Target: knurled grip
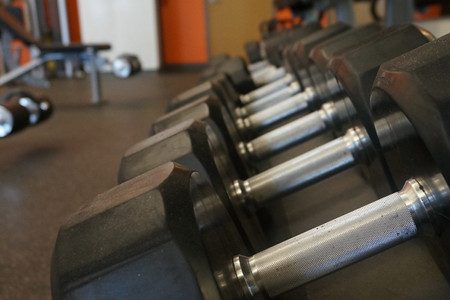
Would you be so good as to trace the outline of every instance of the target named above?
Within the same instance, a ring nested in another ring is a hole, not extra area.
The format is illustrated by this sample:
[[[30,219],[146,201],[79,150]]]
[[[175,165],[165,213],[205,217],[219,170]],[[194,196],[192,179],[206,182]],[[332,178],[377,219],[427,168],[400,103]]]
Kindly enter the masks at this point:
[[[323,132],[328,128],[326,120],[322,116],[322,112],[320,110],[309,114],[285,125],[279,127],[249,142],[246,146],[250,149],[249,154],[251,158],[257,161],[265,158],[288,148],[293,145],[300,143],[313,137]]]
[[[315,279],[407,240],[416,235],[417,229],[410,211],[399,193],[395,193],[306,232],[250,257],[247,262],[259,290],[264,290],[271,296],[277,295]]]
[[[286,73],[285,69],[281,67],[277,68],[273,67],[273,69],[271,69],[265,72],[259,72],[259,74],[252,74],[252,78],[256,85],[258,85],[267,84],[285,77]]]
[[[367,146],[361,143],[361,138],[358,134],[355,129],[350,129],[347,134],[343,136],[276,166],[249,178],[242,183],[245,189],[246,198],[257,206],[263,205],[269,201],[305,187],[355,165],[360,154]]]
[[[265,69],[263,68],[268,68],[271,66],[267,60],[259,60],[261,61],[254,62],[247,65],[247,69],[248,69],[251,74],[252,72],[252,74],[256,72]]]
[[[251,129],[254,131],[258,131],[288,118],[294,115],[307,110],[309,106],[309,102],[313,100],[314,95],[309,88],[301,93],[299,93],[273,106],[260,111],[256,113],[250,115],[246,118],[248,123],[251,124]]]
[[[278,90],[271,93],[250,103],[245,106],[245,110],[246,116],[256,113],[279,103],[289,98],[300,91],[299,85],[295,82],[290,85]]]
[[[268,84],[261,87],[245,95],[241,95],[241,100],[242,104],[246,105],[249,103],[265,96],[280,89],[287,87],[292,80],[292,75],[288,75],[284,77]]]

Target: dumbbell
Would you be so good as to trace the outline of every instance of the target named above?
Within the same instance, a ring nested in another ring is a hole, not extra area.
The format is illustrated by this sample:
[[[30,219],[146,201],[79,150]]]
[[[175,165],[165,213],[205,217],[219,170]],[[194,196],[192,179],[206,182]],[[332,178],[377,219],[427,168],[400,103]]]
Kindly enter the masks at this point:
[[[281,56],[282,48],[300,38],[304,37],[306,33],[316,31],[320,29],[320,25],[317,23],[311,23],[305,25],[286,30],[281,31],[259,42],[250,42],[245,45],[246,52],[251,64],[247,65],[247,68],[254,82],[258,86],[271,82],[285,75],[286,71],[283,65],[283,61]],[[217,66],[214,72],[207,72],[216,74],[221,71]],[[202,76],[203,80],[206,77]]]
[[[291,72],[285,75],[280,79],[253,91],[248,94],[241,96],[241,98],[248,98],[247,103],[261,97],[274,93],[271,99],[275,96],[279,99],[286,95],[286,92],[291,93],[297,92],[300,88],[300,86],[296,80],[295,82],[295,75],[291,69]],[[320,30],[318,26],[314,24],[304,26],[299,30],[295,36],[297,38],[290,40],[291,43],[297,40],[301,40],[313,34],[314,38],[306,42],[307,46],[305,48],[311,47],[313,44],[340,33],[349,28],[346,24],[338,23],[324,29]],[[193,100],[196,99],[196,91],[199,91],[197,87],[189,90],[182,94],[172,99],[168,106],[171,108],[176,108]],[[270,51],[273,53],[277,53],[271,56],[277,57],[281,55],[284,44],[278,45],[275,41],[269,49],[275,48],[277,51]],[[236,97],[229,98],[234,106],[242,104],[241,100]],[[288,64],[290,62],[286,60],[286,64],[283,70],[287,68],[292,69]],[[251,112],[252,106],[246,108]]]
[[[207,67],[203,70],[202,71],[201,76],[201,80],[207,80],[207,78],[213,77],[218,71],[221,65],[231,58],[228,54],[220,54],[211,58],[208,62],[208,63]]]
[[[310,64],[308,57],[309,51],[315,46],[338,35],[342,34],[351,29],[349,26],[343,23],[337,23],[299,39],[293,44],[284,49],[283,53],[285,58],[286,66],[290,71],[286,76],[281,79],[259,88],[244,95],[240,95],[240,101],[243,107],[236,109],[236,114],[241,117],[254,113],[268,107],[272,104],[279,102],[296,94],[308,87],[310,83],[306,80],[308,76],[307,69]]]
[[[2,138],[18,132],[19,131],[27,127],[36,125],[44,121],[49,118],[52,112],[52,104],[45,98],[40,98],[23,91],[11,91],[1,97],[0,112],[0,137]]]
[[[223,101],[231,101],[235,107],[237,102],[240,106],[243,103],[248,105],[246,107],[236,110],[236,114],[240,116],[253,111],[255,112],[267,106],[267,103],[272,102],[280,101],[301,90],[300,79],[295,80],[298,76],[294,67],[289,65],[290,61],[285,59],[285,66],[277,69],[284,72],[287,69],[291,70],[281,78],[240,97],[240,99],[233,97]],[[313,46],[349,29],[349,26],[342,23],[337,23],[321,30],[316,26],[310,25],[304,27],[296,34],[295,39],[289,40],[289,43],[273,43],[273,46],[267,48],[276,48],[276,51],[272,51],[276,57],[275,61],[279,60],[284,47],[293,42],[299,40],[305,40],[300,45],[294,46],[292,50],[287,53],[293,52],[295,53],[290,55],[298,55],[298,48],[301,48],[300,52],[307,53]],[[186,103],[190,101],[182,101],[179,99],[188,99],[187,95],[191,96],[194,95],[193,90],[188,90],[187,93],[176,97],[170,102],[169,107],[174,108],[179,107],[181,103]],[[253,104],[247,104],[261,97],[261,99]],[[190,100],[195,99],[191,97]]]
[[[279,51],[293,40],[298,38],[294,36],[303,27],[313,25],[319,27],[317,22],[307,23],[300,24],[289,29],[284,28],[280,30],[274,31],[269,34],[262,34],[261,40],[257,40],[249,41],[244,44],[244,47],[249,64],[249,70],[255,69],[259,69],[263,66],[271,65],[281,67],[283,59]]]
[[[138,73],[142,70],[141,64],[139,59],[136,55],[128,54],[123,54],[114,59],[112,63],[112,71],[115,76],[119,78],[128,78]]]
[[[375,35],[368,35],[370,40],[378,39],[378,43],[369,42],[357,44],[358,50],[340,53],[336,59],[325,60],[333,53],[332,46],[338,49],[347,43],[328,43],[312,50],[311,55],[317,63],[313,67],[323,69],[315,74],[325,74],[329,77],[334,76],[345,96],[343,98],[327,102],[316,111],[258,137],[248,142],[239,145],[239,149],[252,159],[257,161],[317,135],[325,131],[334,129],[338,133],[346,124],[359,118],[366,118],[367,114],[364,108],[374,78],[378,67],[381,63],[409,50],[430,38],[429,34],[421,29],[416,29],[410,26],[387,29]],[[244,137],[251,137],[255,133],[243,130],[243,128],[251,128],[256,124],[259,130],[272,123],[282,121],[299,111],[303,111],[308,108],[308,102],[303,103],[286,101],[270,110],[264,111],[247,120],[248,126],[238,126],[238,130]],[[358,40],[358,33],[364,33],[364,29],[375,29],[367,27],[365,28],[351,30],[347,39],[343,37],[338,40],[345,41]],[[366,62],[364,68],[360,62]],[[418,35],[418,30],[424,33]],[[406,47],[403,43],[409,43]]]
[[[211,203],[216,197],[202,183],[198,175],[171,163],[161,166],[126,182],[100,196],[89,206],[73,217],[59,232],[52,261],[52,291],[56,299],[108,296],[135,298],[144,297],[157,298],[224,299],[261,298],[273,297],[425,233],[433,233],[447,252],[439,252],[448,255],[448,227],[450,200],[448,183],[450,179],[448,144],[450,136],[447,121],[450,82],[446,76],[435,76],[437,72],[447,73],[449,69],[450,35],[408,53],[383,65],[375,82],[371,102],[377,124],[383,124],[376,133],[387,154],[411,173],[390,170],[398,183],[403,178],[408,178],[402,190],[383,198],[334,220],[251,256],[228,254],[241,247],[246,251],[226,222],[222,226],[206,216],[217,216],[221,205]]]
[[[228,59],[220,65],[219,72],[212,72],[208,80],[192,88],[173,98],[169,105],[169,111],[193,101],[199,97],[209,94],[214,91],[212,80],[218,78],[221,80],[225,80],[227,84],[231,85],[234,92],[245,93],[255,88],[255,84],[252,80],[244,62],[241,58],[235,57]]]
[[[286,75],[287,70],[282,56],[283,48],[302,38],[309,33],[317,32],[322,27],[317,23],[311,23],[302,26],[283,31],[276,35],[262,41],[260,48],[261,51],[266,60],[266,67],[262,68],[260,63],[251,65],[248,66],[254,80],[257,85],[263,85],[274,81]]]
[[[237,174],[242,173],[242,166],[237,173],[233,166],[233,157],[228,158],[226,151],[221,147],[220,137],[212,132],[214,123],[201,125],[191,121],[169,129],[142,142],[129,150],[122,159],[119,175],[119,181],[123,182],[168,161],[176,161],[198,170],[208,178],[221,198],[229,212],[235,219],[253,247],[261,247],[261,227],[258,223],[257,218],[253,213],[272,199],[283,196],[328,177],[357,164],[372,163],[384,171],[385,167],[383,159],[377,159],[380,153],[376,141],[372,141],[368,131],[374,127],[370,122],[370,111],[362,111],[365,126],[355,126],[347,131],[345,135],[322,146],[244,180],[239,180]],[[400,30],[395,30],[385,36],[384,42],[396,48],[396,44],[386,37],[394,38],[395,34],[411,35],[408,45],[412,48],[416,39],[416,45],[424,44],[428,41],[415,27],[405,26]],[[379,64],[374,60],[368,69],[368,63],[359,69],[355,67],[355,62],[351,58],[359,62],[359,57],[353,54],[339,59],[355,70],[366,76],[361,76],[360,85],[366,84],[370,93],[370,87],[365,81],[371,72],[375,75]],[[379,179],[377,185],[382,193],[393,185],[391,177],[386,175],[385,182],[381,184]],[[376,52],[379,41],[375,40],[366,47]],[[361,101],[368,101],[368,95],[355,93]],[[192,118],[192,114],[185,117]]]
[[[342,87],[349,97],[333,106],[339,110],[338,118],[334,117],[329,121],[321,115],[329,116],[335,114],[321,111],[297,120],[247,143],[243,143],[241,136],[235,127],[225,108],[220,105],[220,101],[213,97],[209,97],[205,100],[200,100],[183,109],[170,113],[156,121],[153,125],[153,132],[159,132],[172,126],[181,121],[193,118],[204,120],[210,124],[217,134],[226,144],[232,160],[236,165],[240,178],[245,178],[255,173],[250,162],[255,159],[267,157],[296,144],[334,125],[341,125],[347,121],[354,119],[362,120],[365,126],[370,126],[370,115],[367,108],[368,99],[372,83],[380,64],[429,41],[429,34],[411,25],[384,30],[374,39],[358,47],[335,58],[332,68]],[[359,124],[354,120],[353,125]]]
[[[283,72],[279,74],[284,76],[277,81],[270,80],[266,80],[270,83],[247,94],[241,96],[242,101],[244,104],[265,96],[284,88],[288,88],[291,83],[295,81],[295,74],[292,74],[294,72],[293,67],[289,66],[289,62],[283,57],[286,55],[284,48],[297,41],[306,37],[306,34],[312,34],[319,31],[323,32],[318,38],[324,39],[329,36],[338,34],[349,28],[347,25],[341,23],[337,23],[322,30],[318,30],[321,28],[315,23],[314,23],[303,26],[302,28],[296,28],[290,31],[287,31],[271,39],[262,42],[262,53],[263,51],[269,62],[269,66],[261,69],[261,64],[256,64],[253,68],[257,69],[258,74],[254,74],[254,78],[261,76],[272,71],[271,66],[277,66],[277,72]],[[294,90],[298,89],[298,85],[293,84],[290,88]],[[288,70],[291,74],[285,74]]]
[[[303,75],[301,81],[308,86],[305,91],[268,108],[250,115],[245,118],[237,118],[236,123],[245,136],[251,137],[256,133],[270,126],[273,126],[290,117],[308,110],[314,110],[318,108],[314,101],[322,102],[320,99],[335,98],[342,92],[337,83],[332,72],[329,68],[330,63],[333,57],[357,47],[374,38],[383,28],[379,25],[374,23],[364,26],[349,30],[312,48],[308,55],[311,61],[307,70],[299,73],[308,73],[308,75]],[[286,56],[290,61],[295,60],[296,55],[288,52]],[[291,62],[293,66],[299,63]]]
[[[440,252],[448,263],[449,243],[448,239],[450,208],[450,165],[448,149],[449,131],[447,114],[450,96],[449,79],[435,74],[446,74],[450,68],[448,60],[450,47],[450,34],[440,39],[403,55],[382,66],[375,81],[371,101],[374,118],[386,124],[375,129],[380,143],[384,150],[390,171],[399,189],[403,186],[401,190],[350,213],[264,251],[249,258],[236,256],[234,262],[236,273],[248,295],[262,292],[274,296],[292,288],[313,280],[420,235],[434,235],[444,250]]]
[[[252,131],[259,129],[261,127],[272,125],[287,117],[311,106],[311,99],[303,97],[306,94],[301,94],[300,97],[295,97],[277,105],[269,109],[245,119],[239,119],[236,121],[237,125],[244,134],[250,135]],[[320,45],[328,45],[331,47],[326,48],[322,46],[321,49],[327,49],[325,58],[320,57],[321,61],[317,60],[317,64],[324,64],[324,60],[329,60],[335,54],[358,43],[364,42],[376,32],[382,28],[375,24],[352,30],[347,33],[339,34],[340,39],[330,39],[331,43],[325,42]],[[226,96],[221,90],[221,85],[220,80],[222,83],[222,87],[226,86],[226,79],[223,80],[219,79],[217,81],[213,81],[204,84],[206,89],[213,89],[218,97],[223,100],[223,102],[231,113],[234,113],[236,105],[235,103],[237,96],[230,87],[223,88],[228,91]],[[304,56],[315,44],[327,37],[329,37],[338,30],[344,30],[347,26],[338,26],[316,34],[311,34],[312,39],[307,40],[300,44]],[[192,97],[194,94],[184,94],[184,98]],[[298,53],[299,51],[293,49],[293,52]],[[292,56],[295,54],[289,54]]]
[[[267,60],[248,65],[246,68],[256,86],[271,82],[285,75],[286,71],[281,65],[281,62],[279,58],[282,47],[301,37],[305,36],[308,32],[312,32],[320,29],[320,27],[317,23],[313,23],[307,25],[289,30],[284,31],[264,41],[262,46],[258,44],[256,47],[264,52],[264,56],[267,56]],[[202,73],[201,80],[207,80],[215,76],[219,73],[228,73],[227,68],[226,70],[227,60],[232,59],[228,57],[228,59],[222,59],[217,63],[213,63],[207,70]],[[182,99],[182,96],[177,97]],[[254,45],[255,43],[250,44]]]
[[[220,67],[216,67],[214,72],[210,72],[210,79],[217,76],[221,76],[232,84],[235,93],[245,94],[256,88],[256,86],[253,81],[245,64],[241,59],[234,57],[221,64]],[[211,86],[208,81],[206,81],[180,94],[172,99],[169,103],[169,110],[175,109],[196,100],[197,98],[208,94],[212,91]],[[295,36],[298,38],[303,37],[318,30],[320,28],[315,24],[310,24],[297,29]],[[238,95],[236,95],[230,99],[234,99],[233,101],[239,101]],[[279,50],[275,46],[268,48]],[[269,52],[276,51],[274,50],[269,50]],[[276,42],[270,44],[276,45]]]
[[[249,61],[248,68],[251,73],[264,69],[265,67],[269,67],[270,64],[268,60],[266,60],[263,56],[263,51],[262,46],[260,41],[250,41],[246,43],[245,43],[244,47],[246,54],[247,58]]]
[[[358,43],[362,43],[381,30],[381,26],[377,24],[369,24],[371,25],[361,27],[351,30],[343,24],[340,28],[345,30],[336,36],[332,35],[327,36],[324,31],[313,34],[304,39],[299,41],[293,45],[291,49],[286,49],[285,55],[290,64],[296,79],[290,86],[281,86],[276,87],[276,91],[269,94],[263,93],[261,98],[257,90],[249,94],[241,96],[241,100],[244,106],[236,108],[235,114],[245,119],[239,119],[237,123],[242,123],[242,126],[251,127],[249,120],[260,117],[264,114],[275,107],[278,107],[277,113],[286,112],[286,105],[289,103],[291,107],[291,112],[294,102],[298,106],[306,102],[322,101],[338,95],[341,91],[339,86],[333,76],[326,76],[321,72],[325,72],[324,68],[319,69],[318,64],[324,64],[325,62],[310,56],[311,51],[317,46],[333,45],[328,48],[336,54],[348,48],[355,47]]]
[[[272,41],[266,48],[271,49],[275,48],[277,51],[270,51],[273,55],[273,60],[275,64],[281,64],[281,52],[286,58],[284,61],[285,66],[277,69],[283,72],[287,69],[291,71],[278,80],[272,82],[245,95],[241,95],[238,101],[235,96],[223,101],[232,101],[234,106],[236,101],[240,104],[248,104],[246,107],[236,109],[237,116],[245,116],[250,113],[256,112],[276,102],[298,93],[304,87],[308,85],[310,80],[306,80],[307,75],[306,68],[309,64],[307,54],[312,47],[334,36],[341,34],[351,28],[347,25],[342,23],[336,23],[324,29],[320,30],[316,24],[311,24],[298,29],[293,38],[286,40],[284,44],[276,40]],[[169,104],[170,109],[174,109],[190,102],[198,97],[207,94],[210,90],[207,83],[201,85],[187,91],[174,98]],[[305,59],[289,59],[289,57],[305,56]],[[291,47],[285,47],[298,40],[302,41],[296,43]],[[372,25],[372,29],[379,28],[377,25]],[[370,29],[364,28],[369,33]],[[257,72],[265,72],[263,69]],[[249,104],[251,101],[256,103]],[[260,101],[254,101],[260,98]]]
[[[164,129],[173,124],[179,119],[180,115],[182,115],[184,119],[195,116],[195,111],[203,113],[208,111],[213,112],[215,111],[216,119],[216,123],[220,123],[219,127],[224,130],[228,127],[231,133],[232,131],[231,138],[226,138],[230,145],[234,143],[231,141],[239,142],[239,138],[237,138],[235,133],[236,131],[231,124],[232,120],[225,115],[222,117],[226,120],[219,121],[218,118],[222,118],[221,110],[216,102],[214,97],[209,97],[206,104],[202,104],[202,106],[211,106],[208,108],[201,108],[197,107],[196,103],[192,103],[188,106],[181,108],[177,111],[172,112],[155,124],[154,129],[157,131]],[[236,151],[230,151],[231,155],[232,155],[234,160],[238,159],[239,156]],[[221,85],[215,82],[214,80],[209,83],[214,87]],[[217,94],[222,94],[219,87],[217,89]],[[233,110],[233,106],[227,108],[231,111]],[[228,87],[229,94],[233,92]],[[231,103],[226,101],[225,104]],[[197,102],[198,103],[202,102],[201,100]]]

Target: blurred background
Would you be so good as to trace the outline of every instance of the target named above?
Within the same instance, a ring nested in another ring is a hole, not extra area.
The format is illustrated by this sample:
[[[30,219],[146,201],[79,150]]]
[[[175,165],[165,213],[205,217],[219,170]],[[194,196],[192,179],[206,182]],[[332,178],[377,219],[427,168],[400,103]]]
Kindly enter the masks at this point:
[[[310,1],[304,0],[293,1],[227,0],[90,0],[12,0],[2,2],[10,8],[15,7],[15,14],[36,39],[62,43],[77,42],[103,42],[111,44],[112,48],[105,56],[112,58],[121,53],[133,52],[140,58],[144,70],[155,70],[169,66],[196,66],[206,64],[210,58],[222,53],[233,55],[244,55],[243,45],[246,41],[260,38],[260,26],[293,26],[305,19],[319,17],[322,23],[331,23],[339,19],[358,25],[368,23],[375,19],[383,20],[389,24],[407,22],[411,20],[422,23],[438,36],[448,31],[448,21],[446,17],[450,9],[449,1],[374,0],[368,1],[338,1],[339,5],[334,6],[331,0]],[[15,48],[24,48],[20,56],[25,63],[29,57],[26,47],[15,41]],[[324,7],[320,16],[312,15],[318,11],[311,8]],[[439,18],[439,22],[429,21]]]

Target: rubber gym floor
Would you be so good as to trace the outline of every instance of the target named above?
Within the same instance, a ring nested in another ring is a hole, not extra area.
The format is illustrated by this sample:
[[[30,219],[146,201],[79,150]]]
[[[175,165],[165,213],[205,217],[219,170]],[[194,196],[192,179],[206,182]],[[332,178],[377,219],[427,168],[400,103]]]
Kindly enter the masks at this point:
[[[49,90],[43,90],[55,104],[54,116],[44,124],[0,141],[0,299],[51,299],[50,280],[50,262],[54,243],[59,226],[72,214],[99,194],[115,186],[120,158],[131,145],[147,137],[151,123],[165,112],[167,100],[197,82],[197,74],[189,72],[167,72],[155,73],[147,72],[127,80],[120,80],[108,75],[102,77],[105,102],[100,106],[89,105],[89,86],[87,80],[54,80]],[[282,299],[298,299],[299,294],[305,293],[309,299],[448,299],[450,295],[450,287],[433,259],[424,240],[416,239],[327,276],[305,286],[304,290],[285,295]],[[375,195],[355,168],[303,190],[274,204],[274,229],[269,234],[273,243],[307,230],[376,199]],[[331,136],[324,135],[272,159],[270,163],[275,163],[330,140]]]

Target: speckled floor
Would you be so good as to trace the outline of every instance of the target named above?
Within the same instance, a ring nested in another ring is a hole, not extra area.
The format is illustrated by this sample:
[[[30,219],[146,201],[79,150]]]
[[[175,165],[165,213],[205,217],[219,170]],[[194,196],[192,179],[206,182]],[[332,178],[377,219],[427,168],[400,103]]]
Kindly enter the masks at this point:
[[[16,136],[0,141],[0,238],[0,299],[50,299],[49,264],[54,241],[59,227],[67,217],[100,193],[114,186],[120,157],[128,147],[146,137],[151,122],[165,112],[165,101],[178,92],[193,85],[198,78],[193,73],[146,73],[125,81],[103,76],[105,103],[97,107],[89,105],[89,91],[87,82],[80,80],[60,80],[53,82],[52,88],[46,91],[55,104],[56,110],[52,119],[38,127],[30,129]],[[423,241],[414,240],[306,285],[306,291],[311,299],[450,299],[450,286],[439,271]],[[375,195],[354,169],[320,183],[281,201],[288,214],[289,226],[280,222],[273,239],[280,240],[292,234],[299,233],[376,199]],[[324,136],[290,152],[300,152],[324,142],[331,137]],[[274,160],[286,159],[287,154]]]
[[[196,76],[188,73],[181,74],[167,73],[163,74],[148,73],[126,80],[120,80],[107,76],[102,77],[105,103],[98,107],[89,105],[89,89],[88,82],[83,80],[59,80],[54,82],[50,90],[45,91],[52,99],[56,107],[53,117],[45,124],[0,141],[0,299],[50,299],[49,264],[54,241],[59,227],[67,217],[98,194],[115,186],[118,166],[121,157],[128,147],[146,137],[152,121],[165,112],[165,101],[178,92],[193,85],[197,80]]]

